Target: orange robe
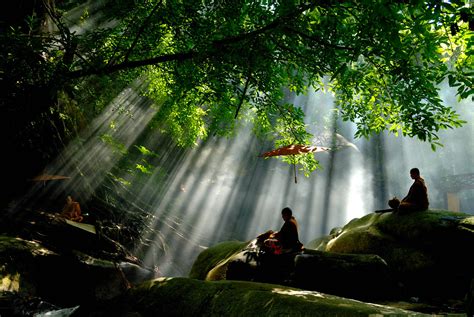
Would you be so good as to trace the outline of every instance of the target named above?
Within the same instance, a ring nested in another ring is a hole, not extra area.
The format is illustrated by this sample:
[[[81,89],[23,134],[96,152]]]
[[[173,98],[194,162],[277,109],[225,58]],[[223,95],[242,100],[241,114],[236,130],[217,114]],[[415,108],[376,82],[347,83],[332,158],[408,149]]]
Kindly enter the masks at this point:
[[[428,209],[429,205],[427,190],[425,183],[423,178],[419,177],[419,178],[415,180],[413,184],[412,184],[406,197],[402,199],[399,209],[402,210],[412,211],[419,210],[424,210]]]

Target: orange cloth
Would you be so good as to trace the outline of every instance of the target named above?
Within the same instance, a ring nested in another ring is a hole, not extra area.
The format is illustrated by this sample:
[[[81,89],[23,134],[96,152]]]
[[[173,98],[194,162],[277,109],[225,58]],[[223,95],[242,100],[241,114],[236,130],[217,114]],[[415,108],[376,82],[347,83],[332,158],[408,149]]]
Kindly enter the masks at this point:
[[[61,215],[66,218],[71,219],[69,220],[80,222],[83,220],[80,204],[72,199],[69,195],[67,201],[64,207],[63,208]]]
[[[303,246],[299,240],[298,231],[298,225],[296,220],[292,215],[291,218],[284,222],[283,226],[281,227],[280,231],[271,234],[264,242],[265,246],[271,250],[275,254],[281,254],[287,252],[299,251]]]

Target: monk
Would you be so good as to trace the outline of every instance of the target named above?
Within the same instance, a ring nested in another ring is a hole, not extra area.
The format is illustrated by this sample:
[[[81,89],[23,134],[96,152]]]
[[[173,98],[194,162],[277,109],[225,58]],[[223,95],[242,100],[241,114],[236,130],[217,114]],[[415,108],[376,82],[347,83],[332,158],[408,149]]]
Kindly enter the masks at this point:
[[[279,231],[275,232],[270,231],[269,236],[264,242],[265,246],[270,249],[276,254],[280,254],[302,250],[303,246],[299,240],[298,231],[298,226],[297,222],[295,218],[292,214],[292,210],[288,207],[285,207],[281,213],[284,223]]]
[[[421,211],[427,210],[429,206],[429,202],[428,198],[427,187],[424,180],[420,175],[420,172],[418,168],[412,168],[410,171],[410,176],[414,181],[409,190],[408,194],[400,201],[396,198],[390,199],[389,204],[392,208],[397,209],[402,212]]]
[[[71,196],[67,196],[66,203],[64,206],[62,211],[61,216],[71,220],[73,221],[80,222],[84,219],[83,218],[81,210],[80,205],[78,202],[74,201],[72,197]]]

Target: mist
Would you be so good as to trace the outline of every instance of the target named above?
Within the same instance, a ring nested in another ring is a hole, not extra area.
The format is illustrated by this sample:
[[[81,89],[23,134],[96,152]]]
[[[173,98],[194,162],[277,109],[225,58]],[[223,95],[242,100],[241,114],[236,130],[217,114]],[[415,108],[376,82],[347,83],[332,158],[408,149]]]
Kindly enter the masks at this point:
[[[118,96],[101,117],[91,124],[78,141],[71,144],[61,156],[47,168],[47,173],[67,175],[71,178],[64,186],[46,194],[62,203],[64,193],[92,193],[134,145],[143,145],[157,154],[148,161],[153,168],[146,177],[128,172],[115,172],[115,178],[126,184],[133,184],[114,194],[130,201],[152,215],[150,225],[157,233],[142,238],[158,242],[154,246],[145,248],[138,246],[135,252],[142,255],[147,266],[157,266],[163,276],[186,276],[198,254],[207,247],[226,240],[247,241],[268,230],[278,230],[283,222],[279,213],[285,207],[290,207],[300,226],[300,239],[303,244],[328,233],[334,228],[343,226],[352,219],[361,217],[378,209],[388,209],[387,200],[394,196],[404,198],[412,182],[408,174],[411,168],[418,167],[427,184],[431,209],[448,209],[447,192],[455,193],[459,211],[473,214],[474,196],[473,184],[474,166],[474,103],[466,101],[458,104],[452,90],[442,89],[442,98],[446,103],[453,104],[467,124],[459,129],[439,132],[443,147],[434,152],[429,144],[413,139],[399,137],[386,133],[375,135],[368,139],[354,139],[355,124],[341,121],[334,110],[334,99],[332,94],[313,91],[304,96],[293,96],[293,102],[304,109],[309,130],[314,134],[314,145],[334,147],[331,152],[314,153],[323,168],[305,177],[301,171],[294,171],[293,167],[275,158],[263,158],[259,155],[274,148],[268,142],[258,139],[252,134],[250,125],[244,122],[240,124],[236,136],[231,138],[210,137],[192,149],[182,149],[160,133],[147,131],[145,127],[156,111],[145,98],[138,96],[131,87]],[[46,192],[39,183],[24,200],[32,201]],[[126,146],[121,150],[103,140],[107,135]],[[449,184],[458,179],[459,175],[472,182],[458,187]],[[143,157],[137,156],[135,164],[143,164]],[[88,197],[82,194],[81,199],[85,201]]]

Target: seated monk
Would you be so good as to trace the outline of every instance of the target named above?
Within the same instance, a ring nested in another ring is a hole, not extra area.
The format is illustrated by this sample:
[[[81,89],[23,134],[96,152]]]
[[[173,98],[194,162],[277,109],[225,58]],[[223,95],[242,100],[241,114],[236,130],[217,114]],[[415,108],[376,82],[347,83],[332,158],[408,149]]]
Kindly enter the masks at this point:
[[[401,201],[395,197],[389,200],[389,206],[395,210],[403,212],[420,211],[427,210],[429,206],[429,202],[428,198],[427,187],[424,180],[420,175],[420,172],[418,168],[412,168],[410,171],[410,176],[414,181],[410,188],[408,193]]]
[[[275,254],[279,254],[300,251],[303,249],[303,244],[299,241],[298,232],[298,225],[296,221],[295,217],[292,216],[292,210],[287,207],[282,210],[282,216],[284,223],[279,232],[268,231],[261,236],[265,236],[264,245],[269,249]]]
[[[61,215],[63,217],[73,221],[80,222],[84,219],[83,218],[81,211],[80,204],[77,202],[73,200],[71,196],[67,196],[66,203],[63,208]]]

